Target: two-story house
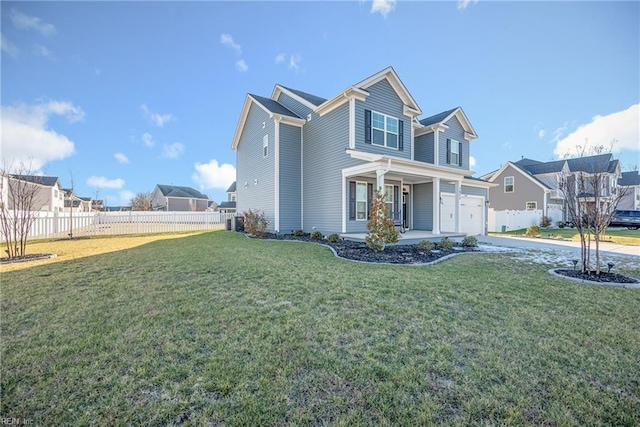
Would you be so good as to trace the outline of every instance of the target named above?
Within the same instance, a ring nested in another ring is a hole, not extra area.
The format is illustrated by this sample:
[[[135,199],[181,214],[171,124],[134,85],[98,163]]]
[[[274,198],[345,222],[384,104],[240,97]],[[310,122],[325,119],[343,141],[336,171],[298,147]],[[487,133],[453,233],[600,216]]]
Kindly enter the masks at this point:
[[[619,161],[613,158],[612,153],[546,162],[524,158],[515,162],[507,162],[499,169],[480,177],[498,185],[488,190],[492,213],[497,213],[499,220],[489,222],[496,225],[491,231],[498,231],[509,220],[500,212],[509,212],[510,217],[516,221],[506,228],[521,228],[540,223],[542,216],[547,216],[554,222],[568,219],[566,209],[566,196],[559,184],[565,180],[572,182],[576,189],[572,193],[582,203],[589,203],[593,195],[593,189],[585,187],[582,191],[578,190],[576,177],[581,173],[585,178],[585,182],[590,182],[588,177],[598,173],[602,178],[602,187],[598,196],[605,198],[611,196],[621,175]]]
[[[201,192],[190,187],[183,186],[165,185],[157,184],[152,194],[152,206],[153,210],[166,211],[204,211],[208,208],[209,198]]]
[[[276,84],[269,98],[251,94],[246,96],[231,148],[236,151],[237,185],[237,208],[240,213],[251,209],[263,211],[269,222],[268,231],[286,233],[296,229],[319,230],[325,233],[365,233],[374,189],[385,192],[388,209],[394,216],[403,220],[407,228],[430,231],[434,234],[449,232],[480,234],[485,233],[487,189],[493,185],[470,176],[469,159],[471,143],[478,136],[461,107],[420,120],[421,109],[391,66],[327,99]]]
[[[624,194],[618,206],[618,209],[623,210],[640,210],[640,175],[637,170],[633,171],[622,172],[620,179],[618,181],[618,186],[625,189]]]
[[[229,187],[226,192],[227,192],[227,200],[220,203],[217,207],[218,211],[222,213],[236,213],[236,201],[237,195],[236,184],[235,180]]]
[[[9,210],[13,207],[12,193],[17,192],[20,194],[27,194],[33,192],[33,197],[31,205],[32,210],[56,212],[64,212],[64,191],[61,189],[58,177],[31,175],[9,175],[6,181],[6,194]],[[14,188],[13,192],[11,189],[12,185]],[[25,190],[20,190],[24,186]]]

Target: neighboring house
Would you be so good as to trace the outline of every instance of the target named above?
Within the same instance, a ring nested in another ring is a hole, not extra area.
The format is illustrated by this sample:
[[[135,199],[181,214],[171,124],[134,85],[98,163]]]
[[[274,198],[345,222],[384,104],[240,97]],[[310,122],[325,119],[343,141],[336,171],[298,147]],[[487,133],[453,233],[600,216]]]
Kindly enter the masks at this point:
[[[91,202],[91,210],[94,211],[106,211],[106,208],[103,200],[97,199],[92,199]]]
[[[618,181],[618,186],[624,188],[625,193],[618,206],[618,210],[640,210],[640,174],[636,171],[631,171],[627,172],[622,172],[621,177]]]
[[[9,175],[6,182],[8,190],[9,186],[13,185],[11,181],[18,181],[29,186],[35,186],[36,191],[32,206],[33,210],[49,211],[54,212],[64,212],[64,193],[61,188],[58,177],[27,175]],[[7,192],[8,207],[10,210],[13,206],[13,201],[11,198],[11,190]]]
[[[276,84],[270,98],[250,94],[246,96],[231,148],[236,151],[237,185],[237,209],[241,212],[251,209],[263,211],[269,223],[268,231],[286,233],[297,229],[318,230],[324,233],[365,233],[375,188],[385,192],[388,209],[397,220],[402,220],[409,229],[426,230],[438,235],[442,232],[485,234],[487,189],[493,185],[471,177],[469,161],[471,141],[478,137],[461,107],[419,120],[423,112],[391,66],[327,99]]]
[[[64,207],[65,212],[91,212],[91,207],[90,198],[86,198],[78,197],[72,189],[62,189],[64,196]]]
[[[222,201],[218,206],[218,211],[222,213],[236,213],[236,196],[237,198],[236,182],[233,182],[227,190],[227,196],[228,196],[226,201]]]
[[[163,185],[157,184],[152,194],[152,209],[163,211],[204,211],[208,208],[209,197],[190,187],[167,185]]]
[[[521,228],[531,225],[540,223],[543,216],[547,216],[554,222],[568,219],[565,207],[565,196],[559,187],[559,183],[564,179],[575,179],[578,174],[591,175],[595,173],[603,174],[606,185],[601,191],[600,196],[609,198],[612,189],[615,189],[617,180],[621,176],[620,171],[619,161],[612,158],[612,154],[605,154],[578,158],[545,162],[524,158],[516,162],[507,162],[499,169],[483,176],[481,178],[497,185],[489,190],[489,196],[491,212],[507,212],[518,220],[506,228]],[[499,218],[495,223],[495,228],[489,231],[499,231],[505,224],[507,218],[498,214]],[[581,202],[588,203],[593,194],[579,194]]]

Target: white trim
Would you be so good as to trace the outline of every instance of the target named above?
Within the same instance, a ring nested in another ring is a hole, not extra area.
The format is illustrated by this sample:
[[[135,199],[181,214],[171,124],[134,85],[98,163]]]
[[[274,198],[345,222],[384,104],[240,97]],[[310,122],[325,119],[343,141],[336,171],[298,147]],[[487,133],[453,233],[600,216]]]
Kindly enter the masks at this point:
[[[268,156],[269,148],[268,137],[268,133],[263,136],[262,150],[263,158],[267,158]],[[265,152],[265,147],[266,149],[266,155]],[[266,141],[266,145],[265,143]]]
[[[449,144],[449,163],[447,164],[459,166],[461,162],[460,163],[461,157],[460,142],[456,140],[449,138],[450,143]],[[457,151],[457,158],[455,164],[453,161],[452,155],[454,154],[453,149],[454,143],[455,143]]]
[[[358,88],[366,89],[384,79],[386,79],[406,106],[412,110],[419,115],[423,113],[417,103],[400,79],[393,67],[387,67],[379,72],[363,80],[355,85]]]
[[[313,110],[317,107],[315,105],[303,98],[290,91],[283,87],[278,84],[276,84],[273,90],[270,98],[275,101],[277,101],[279,94],[283,93],[310,109]]]
[[[355,98],[350,98],[349,101],[349,148],[354,150],[355,146],[355,136],[356,132],[355,131],[356,125],[355,102]]]
[[[400,140],[399,139],[399,124],[400,120],[396,117],[385,114],[371,109],[371,145],[399,151]],[[376,114],[383,117],[384,127],[383,129],[376,127],[374,129],[373,121],[374,123],[373,115]],[[374,130],[382,131],[384,137],[383,144],[378,144],[373,141],[374,137]],[[396,120],[396,126],[397,130],[395,133],[388,130],[387,127],[387,119],[390,118]],[[387,134],[391,134],[396,136],[396,147],[389,146],[387,142]]]
[[[439,134],[441,130],[437,128],[436,128],[434,132],[434,165],[438,166],[440,165],[439,156]]]
[[[365,91],[352,86],[351,86],[332,98],[326,101],[322,104],[315,108],[315,112],[319,114],[321,117],[327,114],[341,106],[345,103],[350,99],[353,98],[361,101],[365,101],[369,93]]]
[[[506,176],[504,177],[503,178],[503,192],[504,194],[515,193],[515,177],[513,176]],[[506,180],[511,177],[512,183],[510,184],[512,188],[511,191],[507,191],[507,185]]]
[[[441,203],[440,178],[436,177],[433,179],[432,194],[432,234],[440,234],[441,224],[441,211],[440,207]]]
[[[368,185],[369,183],[365,181],[355,181],[356,185],[355,210],[355,221],[359,222],[366,221],[367,221],[368,213],[368,206],[369,202],[368,197]],[[364,184],[365,186],[365,193],[366,197],[365,202],[365,214],[363,219],[359,219],[358,216],[358,185],[360,184]]]
[[[301,203],[300,210],[301,208],[300,227],[304,231],[304,160],[304,142],[303,133],[304,135],[303,129],[300,129],[301,150],[300,163],[300,177],[301,181],[300,183],[301,187],[300,188]]]
[[[274,218],[274,230],[276,233],[280,231],[280,220],[279,215],[280,211],[279,206],[280,198],[279,183],[280,185],[279,174],[279,142],[280,120],[274,118],[274,171],[275,175],[274,180],[274,197],[275,201]]]
[[[411,146],[410,151],[410,158],[411,160],[415,160],[415,131],[414,126],[410,126],[410,142]]]
[[[416,117],[421,114],[421,111],[418,110],[406,105],[403,105],[403,114],[411,118]]]
[[[346,206],[346,178],[344,170],[342,172],[342,228],[342,233],[346,233],[346,223],[347,219]]]
[[[460,207],[461,185],[461,181],[456,181],[454,186],[455,196],[455,215],[454,213],[455,229],[456,233],[461,233],[460,212]]]

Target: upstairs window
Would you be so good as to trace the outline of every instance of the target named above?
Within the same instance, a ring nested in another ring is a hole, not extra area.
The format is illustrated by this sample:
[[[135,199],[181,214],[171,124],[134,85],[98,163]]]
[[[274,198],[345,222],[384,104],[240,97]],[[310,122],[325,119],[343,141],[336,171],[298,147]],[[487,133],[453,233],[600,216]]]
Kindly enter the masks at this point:
[[[514,191],[514,177],[512,176],[508,177],[505,177],[504,180],[504,192],[507,193],[513,193]]]
[[[387,211],[388,215],[391,219],[394,212],[394,186],[392,185],[385,185],[385,204]]]
[[[526,202],[526,210],[536,210],[537,208],[537,202],[535,201],[531,202]]]
[[[268,155],[268,135],[264,135],[263,140],[263,157],[267,157]]]
[[[447,139],[447,163],[454,165],[462,166],[462,159],[461,152],[462,150],[461,143],[455,140]]]
[[[397,118],[373,111],[365,110],[365,142],[371,144],[382,146],[403,151],[403,122]]]

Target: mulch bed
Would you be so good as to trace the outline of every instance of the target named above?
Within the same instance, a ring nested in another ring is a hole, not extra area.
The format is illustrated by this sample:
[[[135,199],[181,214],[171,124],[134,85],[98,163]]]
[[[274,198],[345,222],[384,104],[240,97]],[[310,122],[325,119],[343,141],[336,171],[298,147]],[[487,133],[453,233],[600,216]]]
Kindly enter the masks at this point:
[[[56,254],[48,253],[43,253],[41,254],[31,254],[20,257],[12,258],[4,257],[0,258],[0,264],[6,264],[24,262],[36,260],[56,257]]]
[[[637,279],[614,273],[602,272],[598,275],[594,271],[587,273],[583,273],[579,270],[565,269],[555,269],[554,272],[561,275],[577,279],[589,281],[606,284],[607,283],[622,283],[633,284],[640,283]]]
[[[300,241],[324,244],[333,248],[337,255],[342,258],[358,261],[376,263],[403,264],[421,264],[430,263],[451,255],[467,252],[477,252],[479,248],[465,247],[456,242],[452,242],[454,245],[452,249],[438,249],[436,243],[433,250],[427,251],[421,248],[417,245],[388,245],[383,252],[376,252],[370,249],[365,243],[346,240],[341,240],[337,242],[330,242],[327,240],[312,240],[309,235],[301,236],[296,236],[291,234],[277,235],[268,233],[259,238],[269,239],[295,241]]]

